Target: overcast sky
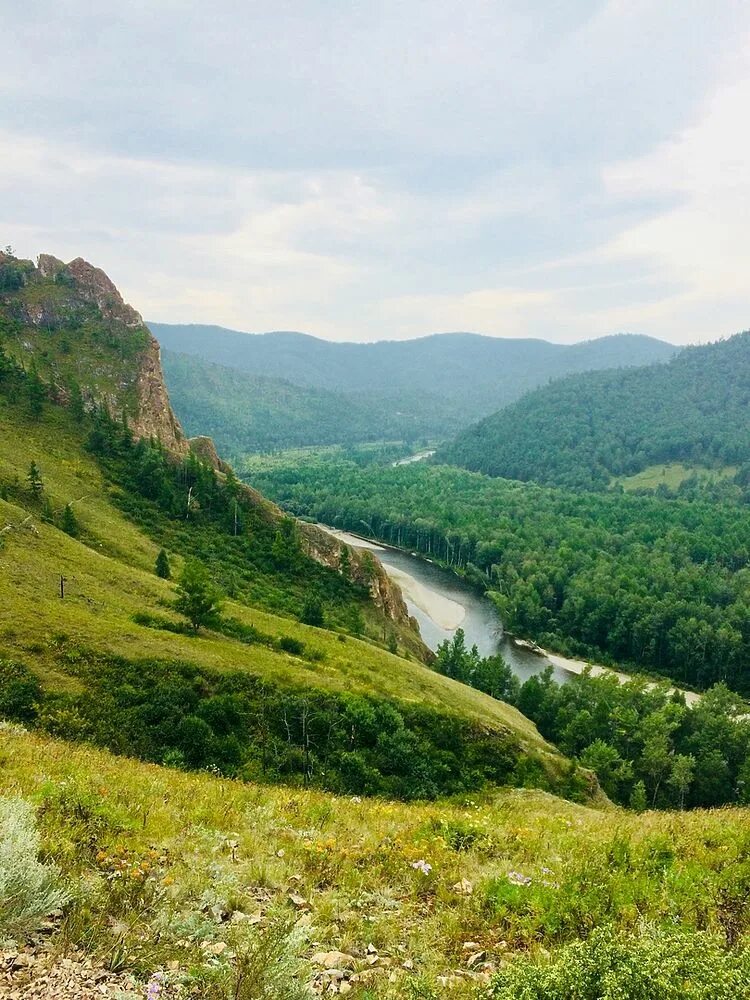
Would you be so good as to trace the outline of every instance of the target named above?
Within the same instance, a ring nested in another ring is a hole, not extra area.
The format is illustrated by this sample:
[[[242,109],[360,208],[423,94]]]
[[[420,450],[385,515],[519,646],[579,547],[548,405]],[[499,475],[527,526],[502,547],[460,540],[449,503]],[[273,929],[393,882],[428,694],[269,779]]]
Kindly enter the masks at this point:
[[[82,256],[103,268],[145,318],[166,322],[214,323],[250,331],[294,329],[337,340],[399,339],[450,330],[468,330],[500,336],[536,336],[568,342],[620,331],[647,333],[677,342],[710,340],[750,326],[750,4],[742,0],[306,0],[190,0],[28,0],[0,3],[0,241],[23,255]]]

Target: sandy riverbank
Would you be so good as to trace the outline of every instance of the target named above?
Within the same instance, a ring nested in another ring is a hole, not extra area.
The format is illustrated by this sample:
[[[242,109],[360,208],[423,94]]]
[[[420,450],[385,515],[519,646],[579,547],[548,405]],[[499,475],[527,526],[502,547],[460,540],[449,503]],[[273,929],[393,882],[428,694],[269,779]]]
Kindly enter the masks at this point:
[[[444,596],[423,584],[410,574],[391,565],[384,564],[384,568],[389,577],[399,586],[406,600],[415,606],[432,620],[438,627],[447,631],[453,631],[459,627],[465,618],[466,610],[463,605]],[[385,551],[383,547],[352,534],[320,524],[319,526],[343,542],[356,548],[379,552]]]
[[[316,526],[346,544],[359,549],[375,551],[383,551],[383,547],[366,539],[342,530],[330,527],[319,522]]]
[[[544,657],[554,666],[574,674],[582,674],[587,667],[593,676],[602,676],[608,674],[614,674],[622,684],[633,679],[632,675],[607,667],[580,660],[568,658],[554,653],[542,650]],[[670,688],[670,692],[676,690],[683,694],[688,705],[694,704],[700,700],[700,695],[694,692]]]
[[[409,574],[392,566],[384,566],[388,575],[400,588],[406,600],[413,604],[427,615],[437,625],[444,630],[453,631],[459,627],[463,621],[466,613],[465,609],[461,604],[443,596],[422,584]]]

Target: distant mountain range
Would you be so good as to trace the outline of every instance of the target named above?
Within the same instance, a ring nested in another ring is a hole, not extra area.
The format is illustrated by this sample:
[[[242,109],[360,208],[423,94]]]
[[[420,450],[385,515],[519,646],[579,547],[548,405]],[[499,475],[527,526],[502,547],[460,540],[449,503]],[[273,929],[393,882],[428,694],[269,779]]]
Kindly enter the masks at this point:
[[[440,450],[439,459],[494,476],[588,488],[606,486],[615,475],[630,475],[656,463],[689,462],[707,465],[735,465],[750,461],[750,331],[706,346],[686,348],[666,364],[572,375],[525,395],[522,399],[462,432],[453,443]]]
[[[451,436],[467,425],[518,399],[525,392],[568,373],[664,361],[676,354],[674,345],[640,335],[615,335],[567,346],[534,339],[503,339],[468,333],[437,334],[413,340],[370,343],[334,343],[299,333],[246,334],[214,326],[148,324],[165,349],[265,379],[283,380],[283,384],[244,382],[236,377],[231,381],[233,398],[229,405],[219,372],[191,368],[188,356],[178,361],[165,352],[167,381],[179,417],[188,426],[210,427],[220,444],[226,440],[220,426],[230,419],[233,442],[247,440],[260,449],[288,444],[310,444],[396,438],[413,441]],[[294,398],[293,386],[336,394],[323,397],[306,393]],[[322,412],[324,418],[310,427],[310,405]],[[275,413],[283,435],[273,429]]]

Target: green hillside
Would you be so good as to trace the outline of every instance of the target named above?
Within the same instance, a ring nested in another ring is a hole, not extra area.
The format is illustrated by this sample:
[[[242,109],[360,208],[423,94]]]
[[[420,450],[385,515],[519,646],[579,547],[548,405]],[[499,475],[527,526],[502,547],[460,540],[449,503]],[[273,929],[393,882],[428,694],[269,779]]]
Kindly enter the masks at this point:
[[[301,1000],[350,994],[355,1000],[603,1000],[602,982],[612,998],[738,1000],[750,981],[747,809],[648,812],[647,807],[747,800],[750,732],[741,703],[720,685],[692,710],[665,689],[584,677],[560,690],[543,676],[513,690],[512,705],[471,687],[490,665],[456,641],[430,665],[401,601],[369,554],[357,554],[313,525],[293,520],[219,461],[208,439],[190,443],[170,409],[155,343],[147,336],[128,353],[143,324],[103,274],[84,262],[38,266],[0,257],[0,953],[0,996],[81,1000]],[[321,467],[307,452],[300,470],[269,462],[288,500],[308,509],[340,504],[330,521],[343,524],[366,508],[411,533],[416,547],[445,543],[446,561],[474,578],[485,569],[500,590],[512,564],[528,592],[553,601],[575,549],[555,542],[553,511],[566,533],[582,519],[573,494],[505,483],[503,537],[479,539],[497,508],[496,481],[454,469],[345,463]],[[611,495],[591,499],[630,505],[631,523],[611,525],[613,554],[634,531],[660,535],[667,503]],[[686,514],[685,532],[662,550],[662,569],[687,546],[714,545],[717,540]],[[513,547],[510,531],[532,492],[537,519]],[[744,522],[713,526],[725,545],[744,544]],[[543,580],[542,548],[562,554],[553,579]],[[607,545],[604,528],[582,538],[587,550]],[[725,578],[690,581],[717,590]],[[738,625],[724,649],[745,641]]]
[[[350,403],[339,402],[342,428],[354,421],[348,437],[331,438],[324,420],[322,428],[308,427],[293,444],[322,444],[334,441],[371,440],[375,430],[386,438],[397,436],[411,441],[453,435],[463,426],[519,398],[526,391],[570,372],[663,361],[675,354],[675,347],[647,337],[624,335],[607,337],[570,346],[538,340],[493,338],[467,333],[440,334],[409,341],[383,341],[367,344],[329,342],[298,333],[274,333],[251,335],[209,326],[183,326],[154,323],[149,325],[165,348],[255,375],[285,380],[295,385],[345,394]],[[200,389],[200,415],[215,407],[218,421],[224,422],[224,393],[209,384]],[[197,423],[192,401],[186,394],[176,410],[189,427]],[[271,415],[278,414],[280,426],[284,426],[283,406],[274,407],[270,399]],[[361,413],[370,412],[372,425],[360,428]],[[326,413],[334,401],[328,396]]]
[[[354,444],[371,441],[412,441],[422,439],[431,429],[428,421],[401,414],[375,401],[368,404],[342,392],[294,384],[284,379],[250,374],[241,370],[211,363],[196,357],[167,350],[162,355],[165,377],[172,404],[188,435],[209,434],[224,455],[234,456],[315,444]]]
[[[123,419],[114,420],[97,398],[93,380],[89,406],[61,405],[54,387],[1,351],[0,356],[0,651],[5,699],[1,712],[68,738],[83,739],[145,758],[252,778],[417,798],[497,784],[537,784],[584,797],[594,791],[589,776],[572,768],[514,708],[437,674],[416,659],[426,653],[380,569],[309,526],[298,525],[232,476],[203,463],[193,452],[175,454],[153,439],[136,438]],[[26,286],[6,290],[3,311],[11,324]],[[139,420],[161,374],[152,368],[153,385],[133,402]],[[171,581],[157,574],[157,557],[163,548],[170,565]],[[59,343],[53,332],[47,342],[49,365],[55,366]],[[191,619],[186,611],[197,602],[208,602],[204,615]]]
[[[441,460],[495,476],[587,488],[606,488],[613,477],[629,477],[656,464],[689,463],[701,469],[742,465],[750,460],[750,332],[713,344],[685,349],[667,364],[570,376],[526,395],[523,399],[465,431],[439,453]]]

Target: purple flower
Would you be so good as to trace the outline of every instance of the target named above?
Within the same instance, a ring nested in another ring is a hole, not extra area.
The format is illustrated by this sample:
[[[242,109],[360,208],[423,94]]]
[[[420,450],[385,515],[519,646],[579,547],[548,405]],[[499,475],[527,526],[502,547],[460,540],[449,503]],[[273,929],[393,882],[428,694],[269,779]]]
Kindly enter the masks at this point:
[[[161,995],[163,983],[163,972],[155,972],[152,975],[147,985],[147,989],[146,1000],[158,1000]]]
[[[523,875],[523,874],[516,871],[510,871],[508,874],[508,879],[512,884],[520,886],[529,886],[532,882],[531,877]]]

